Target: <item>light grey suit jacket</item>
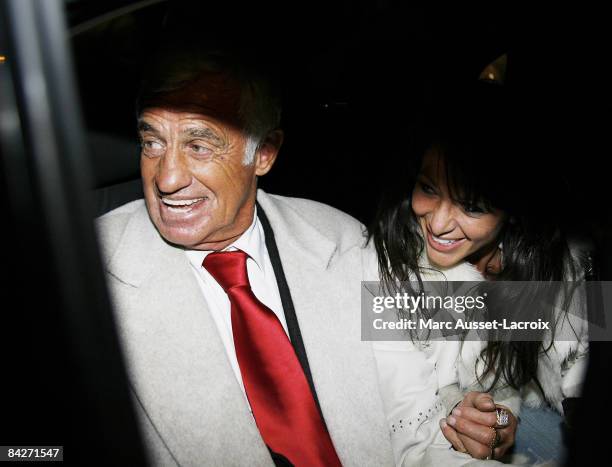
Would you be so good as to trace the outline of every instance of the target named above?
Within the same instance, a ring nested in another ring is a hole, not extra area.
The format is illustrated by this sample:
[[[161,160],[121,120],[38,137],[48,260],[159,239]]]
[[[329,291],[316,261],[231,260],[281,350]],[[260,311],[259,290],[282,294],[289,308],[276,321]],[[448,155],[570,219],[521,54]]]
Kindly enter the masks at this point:
[[[98,219],[98,231],[103,249],[119,334],[127,364],[130,383],[150,459],[154,465],[274,465],[247,406],[206,303],[183,250],[165,242],[152,224],[143,201],[139,200],[125,205]],[[393,464],[389,430],[385,423],[371,343],[360,341],[360,283],[371,260],[363,246],[362,226],[350,216],[316,202],[270,195],[259,189],[257,199],[271,224],[294,305],[319,402],[332,439],[342,463],[347,466],[384,466]]]

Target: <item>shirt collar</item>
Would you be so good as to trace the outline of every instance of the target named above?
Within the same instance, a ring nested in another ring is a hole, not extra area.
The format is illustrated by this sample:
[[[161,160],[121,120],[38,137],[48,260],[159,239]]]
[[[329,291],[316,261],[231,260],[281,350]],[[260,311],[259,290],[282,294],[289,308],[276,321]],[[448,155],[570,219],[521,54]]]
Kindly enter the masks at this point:
[[[264,267],[265,242],[264,238],[263,229],[259,221],[257,214],[257,208],[255,207],[253,215],[253,219],[250,225],[241,236],[222,251],[232,251],[238,249],[243,251],[248,254],[251,259],[256,263],[259,268],[263,271]],[[189,250],[185,249],[186,253],[190,262],[197,268],[201,267],[203,261],[206,256],[213,251],[193,250]]]

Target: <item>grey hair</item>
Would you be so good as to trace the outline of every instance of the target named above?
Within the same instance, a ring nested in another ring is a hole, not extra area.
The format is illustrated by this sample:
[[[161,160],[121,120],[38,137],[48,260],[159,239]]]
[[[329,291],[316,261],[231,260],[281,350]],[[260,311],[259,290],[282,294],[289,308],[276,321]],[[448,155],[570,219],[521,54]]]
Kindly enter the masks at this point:
[[[248,166],[254,163],[257,151],[263,139],[259,139],[254,136],[250,134],[247,134],[243,159],[243,165]]]
[[[223,50],[203,49],[193,46],[176,44],[165,48],[155,57],[154,63],[145,71],[145,79],[142,83],[137,102],[137,114],[139,115],[148,104],[166,94],[170,94],[186,87],[205,72],[223,72],[237,80],[241,88],[238,115],[246,136],[246,142],[243,163],[248,166],[254,162],[257,151],[269,132],[280,126],[281,112],[280,96],[277,88],[269,77],[258,68],[252,61]]]
[[[253,73],[240,80],[242,84],[239,114],[240,118],[243,123],[247,138],[245,147],[244,164],[249,165],[254,162],[257,151],[269,132],[279,127],[281,118],[281,108],[280,99],[271,82],[262,75],[257,75]]]

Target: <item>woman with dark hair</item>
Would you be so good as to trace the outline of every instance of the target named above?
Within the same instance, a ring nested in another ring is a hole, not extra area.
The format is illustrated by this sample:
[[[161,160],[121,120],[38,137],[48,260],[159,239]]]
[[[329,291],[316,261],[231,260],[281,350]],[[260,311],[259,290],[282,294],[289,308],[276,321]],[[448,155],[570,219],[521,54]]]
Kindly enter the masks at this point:
[[[536,163],[542,148],[524,145],[526,131],[518,131],[503,89],[496,85],[480,83],[461,94],[462,103],[436,109],[438,114],[425,120],[409,141],[411,160],[404,165],[403,183],[390,185],[369,234],[378,254],[380,276],[387,290],[396,290],[400,283],[439,280],[431,274],[438,273],[448,280],[481,281],[536,281],[540,283],[569,283],[580,278],[581,260],[570,250],[563,222],[563,198],[552,169]],[[568,292],[540,311],[538,316],[551,323],[550,331],[541,331],[537,341],[502,339],[485,342],[472,341],[416,342],[413,334],[406,345],[416,345],[435,359],[430,377],[439,382],[436,391],[444,413],[439,416],[442,433],[456,450],[480,458],[501,458],[508,452],[516,439],[515,454],[529,452],[531,462],[558,458],[562,455],[560,430],[563,398],[579,396],[588,348],[583,306]],[[408,398],[402,393],[399,368],[402,352],[383,353],[379,344],[377,353],[384,403],[391,421],[401,414]],[[496,289],[498,294],[492,314],[507,317],[517,305],[516,298]],[[398,463],[407,461],[411,444],[398,434],[394,440]],[[524,407],[518,432],[516,426],[522,403]],[[528,303],[528,297],[522,296],[519,302]],[[386,386],[395,388],[385,393]]]

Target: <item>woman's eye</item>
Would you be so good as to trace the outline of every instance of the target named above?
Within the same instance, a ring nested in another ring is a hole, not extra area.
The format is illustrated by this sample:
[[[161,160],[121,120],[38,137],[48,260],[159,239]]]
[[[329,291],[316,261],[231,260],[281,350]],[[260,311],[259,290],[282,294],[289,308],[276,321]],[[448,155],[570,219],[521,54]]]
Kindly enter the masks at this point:
[[[484,214],[486,210],[482,207],[476,204],[471,203],[467,203],[462,205],[463,211],[469,214]]]
[[[419,182],[421,189],[424,193],[429,194],[435,194],[435,191],[433,187],[432,187],[428,184],[424,182]]]

